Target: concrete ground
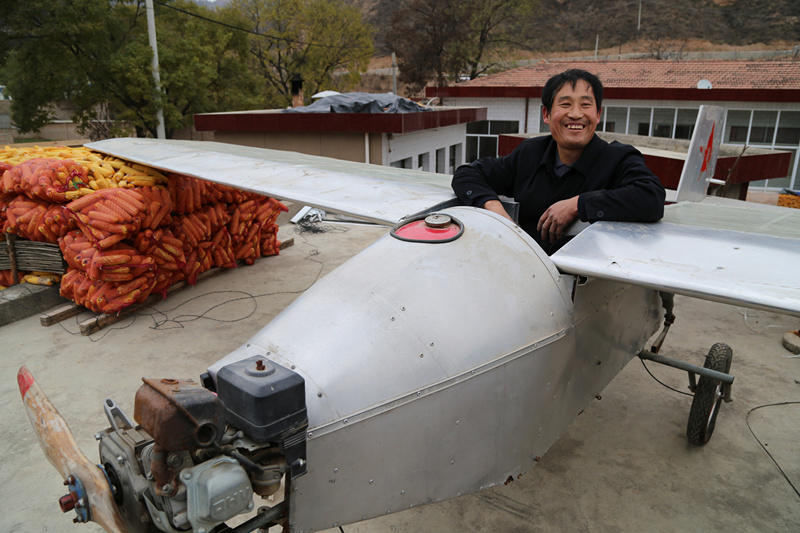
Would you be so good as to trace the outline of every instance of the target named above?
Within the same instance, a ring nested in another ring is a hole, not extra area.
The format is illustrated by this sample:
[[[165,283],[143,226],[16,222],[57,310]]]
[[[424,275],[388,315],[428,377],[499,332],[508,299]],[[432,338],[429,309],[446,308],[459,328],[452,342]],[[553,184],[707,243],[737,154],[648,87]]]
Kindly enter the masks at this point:
[[[687,445],[684,432],[691,400],[657,384],[635,358],[575,421],[533,470],[509,485],[343,527],[346,533],[477,531],[507,532],[542,531],[631,532],[714,531],[761,532],[800,531],[800,499],[749,431],[747,421],[794,485],[800,487],[800,406],[793,404],[753,409],[761,405],[800,400],[800,362],[781,346],[782,333],[798,328],[797,318],[677,297],[676,320],[662,353],[701,364],[710,344],[723,340],[733,346],[734,402],[723,406],[713,438],[703,449]],[[317,279],[385,233],[385,229],[341,224],[322,234],[293,234],[295,227],[284,224],[282,237],[294,236],[296,244],[275,257],[210,278],[87,338],[77,334],[76,318],[45,329],[35,316],[0,328],[0,400],[4,406],[0,419],[0,532],[38,532],[101,531],[95,524],[76,525],[58,510],[57,500],[64,490],[57,472],[45,461],[20,402],[15,375],[24,362],[73,429],[77,441],[92,461],[98,457],[93,434],[107,425],[102,408],[103,398],[112,397],[130,416],[141,377],[196,377],[211,363],[240,345]],[[665,383],[686,391],[686,373],[650,364],[651,371]]]

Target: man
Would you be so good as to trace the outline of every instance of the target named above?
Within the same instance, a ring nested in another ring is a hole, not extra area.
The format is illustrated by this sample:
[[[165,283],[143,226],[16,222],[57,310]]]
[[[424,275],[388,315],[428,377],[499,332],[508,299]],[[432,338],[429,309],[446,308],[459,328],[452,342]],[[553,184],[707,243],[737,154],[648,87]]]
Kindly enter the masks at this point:
[[[577,219],[592,222],[601,220],[654,222],[662,218],[665,192],[657,177],[648,169],[641,154],[634,147],[616,142],[607,143],[594,134],[601,117],[602,84],[596,76],[583,70],[571,69],[552,77],[546,82],[542,95],[544,124],[549,124],[551,135],[524,140],[510,155],[498,158],[483,158],[457,168],[451,185],[463,204],[482,207],[510,219],[498,198],[500,194],[512,197],[520,204],[519,223],[550,255],[562,244],[565,229]]]

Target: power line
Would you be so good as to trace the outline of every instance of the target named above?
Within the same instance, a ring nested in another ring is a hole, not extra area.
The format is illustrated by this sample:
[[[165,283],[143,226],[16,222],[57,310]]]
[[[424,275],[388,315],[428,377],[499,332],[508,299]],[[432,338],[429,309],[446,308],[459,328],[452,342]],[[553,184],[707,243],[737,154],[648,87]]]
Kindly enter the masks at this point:
[[[314,47],[318,47],[336,49],[352,49],[356,47],[322,43],[306,42],[294,39],[259,32],[207,17],[172,5],[160,0],[153,0],[156,4],[195,18],[230,29],[247,33],[253,35],[277,41],[281,41]]]

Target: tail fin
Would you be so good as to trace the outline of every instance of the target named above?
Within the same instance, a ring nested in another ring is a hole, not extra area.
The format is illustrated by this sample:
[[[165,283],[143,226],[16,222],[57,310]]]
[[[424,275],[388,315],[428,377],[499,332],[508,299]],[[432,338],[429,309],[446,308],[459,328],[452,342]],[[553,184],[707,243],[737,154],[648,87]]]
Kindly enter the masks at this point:
[[[699,110],[685,163],[681,175],[677,189],[676,202],[685,201],[700,201],[705,197],[709,183],[720,183],[713,177],[723,133],[723,123],[724,111],[722,107],[701,105]]]

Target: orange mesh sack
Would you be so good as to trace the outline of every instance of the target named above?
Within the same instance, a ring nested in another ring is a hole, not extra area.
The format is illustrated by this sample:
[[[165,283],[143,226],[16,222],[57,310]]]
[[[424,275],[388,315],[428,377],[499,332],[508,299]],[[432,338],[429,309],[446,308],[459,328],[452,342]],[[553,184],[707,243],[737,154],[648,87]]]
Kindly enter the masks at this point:
[[[4,172],[1,187],[4,193],[18,193],[23,192],[32,198],[37,198],[56,203],[66,203],[71,199],[71,195],[80,193],[80,189],[88,189],[88,171],[82,166],[71,160],[66,160],[46,158],[34,158],[19,164]]]
[[[0,270],[0,285],[6,287],[10,287],[8,286],[14,285],[13,278],[11,270]],[[18,271],[18,279],[21,279],[23,277],[24,273]]]
[[[188,284],[193,285],[197,283],[198,276],[204,272],[213,268],[213,257],[211,252],[213,247],[213,243],[209,241],[204,241],[186,251],[186,255],[187,261],[184,269],[185,279]]]
[[[213,245],[211,249],[211,253],[215,267],[232,268],[237,266],[232,239],[226,227],[221,227],[213,236],[211,241]]]
[[[231,215],[226,204],[222,203],[214,203],[201,209],[198,213],[200,215],[204,215],[207,219],[209,228],[211,233],[214,234],[221,228],[227,225],[231,218]]]
[[[149,229],[139,232],[134,239],[134,244],[137,250],[154,258],[159,273],[164,270],[174,272],[182,271],[186,263],[186,259],[182,242],[174,236],[170,230],[165,228],[160,228],[154,231]]]
[[[209,240],[212,235],[211,224],[209,218],[205,213],[199,212],[175,217],[173,218],[172,231],[177,238],[182,241],[184,248],[187,253],[192,248],[196,247],[200,242]]]
[[[90,261],[86,273],[89,278],[104,281],[124,282],[131,281],[145,274],[152,275],[157,267],[153,257],[140,253],[134,248],[123,243],[114,246],[104,249],[97,249]]]
[[[230,204],[238,204],[254,198],[259,195],[224,185],[215,183],[207,182],[206,185],[206,196],[210,202],[220,202]]]
[[[154,285],[151,291],[151,294],[161,295],[162,298],[166,298],[168,289],[174,284],[184,279],[184,273],[181,271],[177,271],[157,270]]]
[[[149,210],[149,201],[135,189],[110,188],[101,190],[85,196],[68,204],[67,208],[74,213],[78,227],[83,234],[100,248],[107,248],[127,238],[131,238],[139,229]]]
[[[266,197],[261,197],[256,200],[257,204],[256,215],[256,219],[263,224],[268,225],[273,225],[281,212],[288,212],[288,208],[282,203],[274,198]]]
[[[88,239],[78,230],[67,232],[58,242],[64,259],[70,267],[86,271],[89,267],[89,265],[96,250],[89,239]]]
[[[171,223],[171,218],[170,213],[173,207],[171,197],[168,189],[164,187],[154,186],[148,187],[139,187],[135,190],[140,193],[144,198],[147,209],[141,222],[141,228],[146,229],[155,229],[163,225],[167,225]]]
[[[61,295],[95,312],[111,314],[120,312],[127,307],[145,301],[153,289],[155,278],[154,273],[149,272],[127,282],[115,282],[92,280],[82,271],[70,268],[62,278],[60,291]]]
[[[186,214],[195,212],[201,208],[207,197],[206,191],[207,183],[201,180],[178,174],[168,174],[168,186],[173,205],[173,212],[179,214]]]
[[[3,231],[6,219],[6,211],[10,202],[15,197],[12,195],[8,195],[0,193],[0,231]]]
[[[78,232],[69,232],[60,242],[62,253],[69,266],[75,269],[82,270],[89,279],[94,280],[120,282],[127,282],[148,273],[153,273],[156,268],[156,261],[152,256],[141,253],[136,249],[126,244],[122,243],[103,249],[96,247],[85,236]]]
[[[279,255],[281,242],[277,238],[278,226],[274,225],[266,226],[266,225],[261,228],[260,237],[260,252],[262,257],[274,255]]]
[[[19,195],[8,203],[5,213],[5,220],[4,230],[24,238],[35,241],[55,243],[69,231],[75,228],[75,222],[69,213],[65,211],[63,206],[31,199],[23,195]]]

